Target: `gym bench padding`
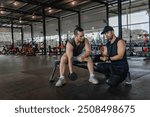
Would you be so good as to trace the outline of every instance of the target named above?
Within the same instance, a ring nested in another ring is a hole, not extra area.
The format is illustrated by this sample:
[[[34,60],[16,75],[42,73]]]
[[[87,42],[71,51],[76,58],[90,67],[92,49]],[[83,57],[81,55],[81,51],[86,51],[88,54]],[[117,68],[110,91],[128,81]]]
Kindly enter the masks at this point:
[[[60,63],[60,60],[55,60],[54,65],[54,66],[51,76],[50,74],[49,82],[54,82],[55,78],[54,77],[55,72],[57,68]],[[86,63],[87,62],[83,62],[75,61],[74,60],[73,65],[81,68],[88,69]],[[95,63],[94,65],[94,71],[99,72],[98,69],[97,70]]]

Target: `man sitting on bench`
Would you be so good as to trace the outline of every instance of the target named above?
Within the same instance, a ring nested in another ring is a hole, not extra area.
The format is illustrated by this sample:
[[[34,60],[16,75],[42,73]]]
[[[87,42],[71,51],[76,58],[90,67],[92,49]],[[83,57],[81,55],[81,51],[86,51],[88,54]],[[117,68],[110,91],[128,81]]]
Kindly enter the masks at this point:
[[[91,54],[91,47],[87,38],[84,37],[84,30],[82,28],[78,27],[74,30],[74,38],[68,40],[67,44],[66,45],[66,51],[61,58],[60,63],[60,75],[59,79],[56,84],[55,86],[61,86],[66,83],[65,79],[64,74],[66,68],[66,64],[68,64],[70,76],[72,74],[76,74],[73,71],[73,62],[76,57],[78,59],[75,59],[81,62],[86,61],[87,63],[88,68],[90,75],[89,82],[93,83],[94,84],[98,84],[98,79],[97,81],[94,77],[93,70],[93,62],[90,56]],[[83,55],[83,49],[85,49],[85,53]]]
[[[117,86],[123,81],[124,81],[127,76],[128,72],[129,72],[129,68],[126,55],[126,46],[125,41],[120,38],[116,37],[114,33],[114,29],[110,26],[105,26],[102,33],[100,34],[105,34],[105,38],[109,41],[108,42],[105,47],[103,53],[103,57],[99,58],[102,60],[105,62],[105,61],[109,61],[111,63],[99,63],[97,66],[98,71],[105,74],[107,81],[106,79],[106,83],[110,86]]]

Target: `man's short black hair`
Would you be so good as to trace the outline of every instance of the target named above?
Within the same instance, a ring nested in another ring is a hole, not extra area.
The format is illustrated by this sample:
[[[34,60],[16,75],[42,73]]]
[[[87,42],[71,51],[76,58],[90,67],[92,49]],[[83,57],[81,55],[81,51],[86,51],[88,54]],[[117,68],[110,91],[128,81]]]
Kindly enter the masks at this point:
[[[74,31],[74,35],[77,35],[79,31],[80,32],[83,32],[84,30],[80,27],[76,27]]]

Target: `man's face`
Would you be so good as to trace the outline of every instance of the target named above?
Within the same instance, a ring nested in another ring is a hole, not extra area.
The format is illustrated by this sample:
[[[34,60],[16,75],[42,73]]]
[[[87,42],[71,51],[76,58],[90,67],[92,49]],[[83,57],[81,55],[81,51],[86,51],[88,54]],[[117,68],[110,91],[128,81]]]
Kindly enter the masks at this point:
[[[113,39],[113,31],[109,31],[105,33],[105,35],[106,39],[110,40]]]
[[[84,36],[84,32],[78,32],[76,36],[76,37],[78,41],[79,43],[80,41],[80,43],[84,41],[85,37]]]

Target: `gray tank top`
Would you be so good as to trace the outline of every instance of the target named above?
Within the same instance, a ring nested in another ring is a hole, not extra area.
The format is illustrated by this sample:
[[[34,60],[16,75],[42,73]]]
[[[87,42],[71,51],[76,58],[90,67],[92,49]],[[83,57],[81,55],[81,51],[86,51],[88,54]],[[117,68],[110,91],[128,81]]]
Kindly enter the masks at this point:
[[[85,46],[85,41],[84,41],[78,45],[75,43],[75,38],[72,38],[67,41],[73,46],[73,56],[77,56],[81,54],[83,49]]]

